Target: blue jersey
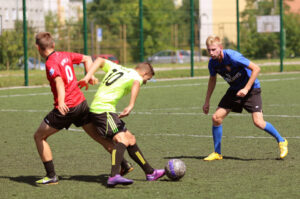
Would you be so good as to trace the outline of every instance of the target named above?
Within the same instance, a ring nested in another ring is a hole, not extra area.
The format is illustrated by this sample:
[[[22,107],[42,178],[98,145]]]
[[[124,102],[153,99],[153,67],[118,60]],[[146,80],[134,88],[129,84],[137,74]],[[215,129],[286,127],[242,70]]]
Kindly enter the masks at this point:
[[[226,82],[230,85],[230,90],[239,90],[245,87],[250,77],[252,72],[248,67],[250,63],[251,62],[247,59],[240,53],[236,51],[228,49],[224,49],[223,52],[224,56],[221,62],[219,62],[216,58],[215,60],[211,58],[208,65],[209,71],[211,76],[216,76],[217,73],[221,75]],[[258,79],[256,79],[252,87],[255,88],[260,88],[260,83]]]

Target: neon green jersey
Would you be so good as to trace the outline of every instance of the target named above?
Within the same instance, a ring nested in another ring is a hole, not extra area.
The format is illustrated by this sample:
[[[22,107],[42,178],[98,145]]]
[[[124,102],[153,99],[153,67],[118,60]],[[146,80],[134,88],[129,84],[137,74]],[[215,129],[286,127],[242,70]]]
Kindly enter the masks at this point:
[[[136,70],[128,68],[123,67],[108,60],[105,60],[105,63],[102,69],[106,74],[101,83],[95,95],[90,107],[90,111],[97,114],[105,112],[116,112],[116,106],[119,100],[124,96],[131,92],[132,86],[134,81],[137,80],[141,83],[139,84],[142,85],[143,81],[142,77],[138,73]]]

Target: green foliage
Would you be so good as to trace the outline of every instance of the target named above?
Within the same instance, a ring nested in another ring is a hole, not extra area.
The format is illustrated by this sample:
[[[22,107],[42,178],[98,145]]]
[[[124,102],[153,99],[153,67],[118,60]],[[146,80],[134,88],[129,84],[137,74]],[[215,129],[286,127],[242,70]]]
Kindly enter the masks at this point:
[[[286,57],[291,57],[300,56],[300,42],[299,44],[300,36],[300,15],[291,13],[292,14],[285,15],[285,21],[284,19],[285,24],[286,34],[286,54],[285,52]]]
[[[19,61],[22,59],[24,51],[23,38],[23,31],[22,22],[18,20],[15,24],[16,29],[12,30],[5,30],[0,37],[0,70],[10,70],[21,69],[19,68],[23,66],[23,63]],[[28,56],[32,56],[36,57],[38,56],[34,56],[37,54],[34,46],[34,29],[29,26],[27,29],[27,34],[28,46],[32,46],[28,48]]]
[[[257,16],[266,15],[279,15],[279,1],[278,1],[275,9],[273,1],[269,1],[265,0],[259,2],[252,0],[248,0],[246,9],[241,15],[242,20],[240,32],[241,38],[241,51],[246,57],[253,58],[277,58],[280,53],[280,33],[257,33],[256,18]],[[288,7],[284,5],[285,10],[284,19],[284,28],[286,32],[286,57],[292,57],[300,55],[300,46],[299,42],[300,38],[300,15],[288,12]]]
[[[89,17],[88,15],[89,21],[94,21],[96,25],[102,28],[103,32],[103,40],[100,45],[102,50],[106,52],[112,52],[119,57],[121,56],[120,49],[123,46],[122,39],[123,30],[122,25],[126,25],[127,42],[126,44],[130,54],[128,61],[135,61],[139,60],[140,25],[139,24],[139,2],[135,0],[120,1],[116,0],[96,0],[87,6]],[[157,1],[155,0],[143,0],[143,27],[144,31],[143,35],[144,39],[144,50],[145,56],[153,55],[157,51],[174,48],[174,25],[178,24],[178,33],[177,37],[179,41],[179,46],[187,46],[189,43],[189,32],[190,22],[189,1],[185,0],[182,7],[176,9],[172,0]],[[196,3],[195,10],[198,10],[198,3]],[[195,21],[197,18],[197,12],[195,12]]]
[[[59,23],[58,20],[57,16],[51,12],[50,12],[46,15],[45,20],[45,22],[46,30],[52,34],[55,40],[55,49],[59,51],[71,51],[75,52],[82,53],[84,52],[83,47],[83,38],[82,29],[83,25],[82,20],[78,21],[69,20],[64,22],[64,24]]]

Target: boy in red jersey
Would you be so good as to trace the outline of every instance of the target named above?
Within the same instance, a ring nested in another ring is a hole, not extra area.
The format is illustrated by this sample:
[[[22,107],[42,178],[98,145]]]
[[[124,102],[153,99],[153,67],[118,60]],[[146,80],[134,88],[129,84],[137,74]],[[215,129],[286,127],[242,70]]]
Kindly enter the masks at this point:
[[[56,52],[54,49],[55,43],[50,33],[46,32],[41,32],[36,35],[36,46],[41,56],[46,59],[46,72],[48,81],[49,81],[54,98],[54,108],[44,119],[34,134],[34,138],[38,151],[47,173],[47,176],[35,182],[38,184],[58,184],[58,178],[55,173],[51,149],[46,140],[47,138],[64,128],[68,129],[72,123],[78,127],[81,126],[93,139],[101,144],[110,152],[113,147],[113,143],[103,138],[96,133],[96,129],[90,121],[88,116],[89,114],[89,108],[87,103],[83,94],[77,85],[77,81],[74,70],[73,64],[83,63],[87,72],[92,62],[92,60],[90,56],[69,52]],[[130,167],[125,159],[121,165],[128,171]],[[93,84],[98,81],[93,77],[89,83]]]

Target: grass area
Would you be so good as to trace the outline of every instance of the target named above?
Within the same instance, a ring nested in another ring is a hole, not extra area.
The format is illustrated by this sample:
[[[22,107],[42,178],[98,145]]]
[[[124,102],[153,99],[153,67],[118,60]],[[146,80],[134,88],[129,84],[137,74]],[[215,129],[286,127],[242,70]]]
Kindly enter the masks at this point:
[[[277,143],[266,133],[253,126],[250,114],[230,114],[224,122],[224,131],[222,145],[223,160],[211,162],[204,162],[203,158],[213,151],[211,132],[211,115],[228,86],[220,77],[212,98],[210,115],[203,115],[201,109],[205,96],[207,84],[207,79],[198,79],[175,81],[163,81],[151,82],[142,88],[133,113],[128,117],[124,119],[128,129],[135,134],[139,145],[150,164],[157,168],[163,168],[169,158],[178,158],[184,161],[187,167],[187,172],[183,179],[177,182],[171,182],[165,177],[156,182],[147,182],[141,169],[134,163],[135,170],[126,177],[136,181],[133,185],[111,189],[106,188],[106,181],[110,171],[110,155],[100,146],[77,128],[72,125],[70,130],[64,130],[47,139],[52,149],[56,171],[60,179],[59,185],[39,187],[33,183],[45,174],[33,140],[33,134],[45,115],[51,110],[53,101],[49,88],[25,88],[0,90],[0,127],[1,131],[0,152],[1,157],[0,178],[0,198],[119,198],[138,199],[143,198],[152,199],[179,199],[186,198],[190,199],[247,198],[251,199],[256,198],[274,199],[285,198],[299,198],[300,176],[300,160],[297,155],[300,150],[300,137],[296,127],[299,123],[300,91],[299,82],[300,74],[260,75],[265,119],[273,124],[283,136],[289,140],[289,153],[285,160],[278,160],[279,155]],[[94,86],[84,93],[90,103],[97,88]],[[129,97],[122,99],[118,107],[119,112],[127,105]],[[126,159],[130,159],[126,153]]]
[[[156,70],[157,68],[155,77],[156,79],[165,78],[191,77],[191,72],[189,64],[155,64],[154,67]],[[22,86],[25,85],[24,70],[17,70],[15,71],[0,71],[0,87]],[[33,70],[28,71],[28,83],[30,86],[41,85],[48,85],[48,81],[46,77],[45,71]],[[254,62],[260,64],[271,63],[275,63],[273,66],[273,64],[265,66],[261,66],[261,73],[280,72],[279,64],[275,64],[280,61],[276,59],[272,60],[254,60]],[[209,75],[207,67],[207,62],[196,62],[194,65],[194,71],[193,75],[196,77],[199,76],[205,76]],[[287,72],[292,71],[300,71],[300,64],[287,64],[293,62],[300,62],[300,58],[293,59],[285,59],[286,64],[284,66],[283,71]],[[80,67],[75,68],[78,80],[84,75],[84,69]],[[136,64],[127,64],[126,67],[134,67]],[[102,73],[99,75],[96,76],[100,79],[103,77]]]

